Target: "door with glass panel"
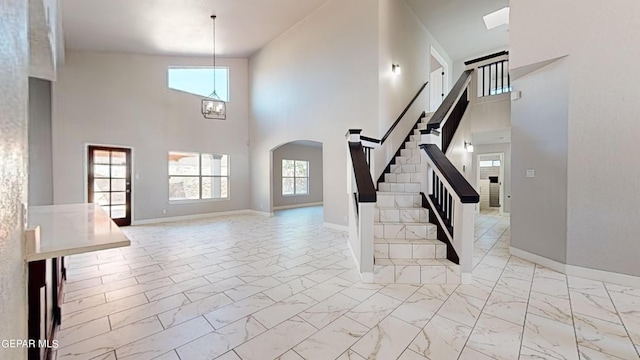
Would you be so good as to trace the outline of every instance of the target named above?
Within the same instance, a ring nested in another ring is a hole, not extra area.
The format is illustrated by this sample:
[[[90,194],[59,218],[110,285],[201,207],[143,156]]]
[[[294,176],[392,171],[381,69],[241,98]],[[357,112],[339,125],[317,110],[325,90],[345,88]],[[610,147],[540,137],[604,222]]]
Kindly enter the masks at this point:
[[[88,202],[98,204],[107,212],[117,225],[122,226],[126,226],[131,224],[131,149],[96,146],[88,146]]]

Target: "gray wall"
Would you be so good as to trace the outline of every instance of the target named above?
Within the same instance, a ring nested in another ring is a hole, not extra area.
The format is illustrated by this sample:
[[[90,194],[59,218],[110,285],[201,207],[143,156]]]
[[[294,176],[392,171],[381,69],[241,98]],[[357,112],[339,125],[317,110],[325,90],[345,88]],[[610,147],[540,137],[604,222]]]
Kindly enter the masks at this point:
[[[210,60],[203,58],[192,58],[67,51],[65,64],[61,69],[53,90],[54,203],[77,203],[85,201],[85,182],[86,144],[92,144],[133,147],[133,220],[140,220],[247,209],[249,205],[249,195],[248,98],[247,59],[220,59],[219,65],[229,67],[230,85],[230,101],[227,105],[227,119],[223,121],[204,119],[200,112],[201,97],[167,88],[167,67],[172,66],[187,66],[210,65]],[[228,154],[230,163],[230,199],[225,200],[173,203],[168,202],[168,170],[167,157],[169,151],[180,151]]]
[[[567,255],[567,162],[568,140],[569,76],[569,62],[564,58],[535,72],[512,81],[514,91],[522,91],[522,98],[511,103],[511,130],[512,134],[511,143],[512,166],[511,175],[511,246],[564,263]],[[536,170],[534,179],[525,177],[527,168]]]
[[[318,146],[308,146],[291,143],[282,146],[273,151],[273,207],[304,204],[323,202],[323,170],[322,147],[320,143]],[[295,160],[304,160],[309,161],[309,195],[282,196],[282,159]]]
[[[635,158],[640,130],[638,111],[640,96],[634,71],[640,52],[640,46],[631,46],[629,40],[640,36],[638,21],[640,2],[633,0],[622,0],[606,3],[599,0],[534,1],[512,1],[510,17],[511,74],[529,71],[537,65],[566,55],[563,60],[532,73],[515,82],[522,90],[522,100],[513,103],[531,103],[528,97],[536,95],[536,87],[557,95],[560,91],[561,100],[544,95],[537,104],[516,109],[512,116],[543,122],[529,125],[528,129],[543,148],[521,147],[513,150],[514,166],[540,154],[543,160],[553,154],[554,160],[547,169],[558,175],[550,174],[548,186],[540,189],[527,188],[528,179],[519,180],[518,188],[540,199],[546,197],[553,200],[541,210],[554,214],[566,209],[566,264],[639,276],[640,224],[637,220],[640,216],[640,169]],[[516,243],[524,249],[535,249],[550,241],[540,228],[555,228],[555,223],[548,224],[532,218],[537,234],[521,239],[524,228],[514,222],[512,228],[512,244]],[[527,205],[529,215],[541,211],[534,205],[543,205],[538,201]],[[544,253],[553,252],[553,245],[549,244]],[[561,227],[557,227],[554,235],[561,236]],[[558,137],[566,128],[568,136]],[[598,26],[593,26],[593,19],[598,19]],[[548,116],[558,123],[549,123]],[[516,179],[514,175],[514,192],[516,188]],[[565,205],[560,207],[563,198]]]
[[[47,80],[43,80],[35,78],[29,78],[29,126],[28,130],[29,148],[29,205],[49,205],[53,204],[53,184],[52,161],[52,124],[51,101],[51,82]]]
[[[0,15],[0,115],[0,315],[0,339],[27,339],[26,324],[27,320],[26,305],[26,287],[23,236],[23,230],[20,221],[22,212],[21,205],[27,203],[27,141],[28,87],[27,75],[28,67],[27,1],[22,0],[3,0]],[[0,348],[1,359],[16,360],[26,358],[26,349],[8,349]]]

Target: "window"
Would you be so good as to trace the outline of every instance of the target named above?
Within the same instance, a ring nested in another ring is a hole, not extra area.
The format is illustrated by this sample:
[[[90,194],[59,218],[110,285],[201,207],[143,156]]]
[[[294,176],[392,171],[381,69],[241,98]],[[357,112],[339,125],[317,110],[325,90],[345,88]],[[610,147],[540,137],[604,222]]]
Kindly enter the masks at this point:
[[[213,67],[170,67],[168,70],[168,88],[181,91],[205,97],[209,96],[213,91]],[[229,69],[225,67],[215,67],[216,83],[216,92],[220,99],[227,102],[229,101]]]
[[[282,195],[303,195],[309,193],[309,161],[291,160],[282,159]]]
[[[486,161],[480,161],[480,167],[497,167],[501,166],[501,161],[499,160],[488,160]]]
[[[169,178],[169,201],[193,200],[216,199],[227,199],[229,196],[228,181],[229,173],[229,163],[227,155],[222,155],[199,153],[177,152],[169,152],[168,160]]]

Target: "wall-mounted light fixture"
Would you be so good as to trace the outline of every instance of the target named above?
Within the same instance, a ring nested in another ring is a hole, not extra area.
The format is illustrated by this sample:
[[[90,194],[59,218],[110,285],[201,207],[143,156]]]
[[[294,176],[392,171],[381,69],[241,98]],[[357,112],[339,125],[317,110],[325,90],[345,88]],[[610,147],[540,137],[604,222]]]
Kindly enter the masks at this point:
[[[402,71],[401,72],[401,68],[399,64],[392,64],[392,72],[396,75],[400,75]]]
[[[473,153],[474,151],[474,147],[472,143],[470,142],[464,142],[464,146],[465,150],[469,153]]]

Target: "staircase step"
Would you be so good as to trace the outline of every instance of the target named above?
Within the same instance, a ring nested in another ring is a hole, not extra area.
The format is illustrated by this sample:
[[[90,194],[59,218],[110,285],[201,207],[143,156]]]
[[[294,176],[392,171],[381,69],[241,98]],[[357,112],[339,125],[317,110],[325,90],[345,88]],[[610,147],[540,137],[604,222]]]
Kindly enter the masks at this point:
[[[405,142],[405,148],[411,149],[418,148],[418,142],[416,141],[407,141],[409,142]]]
[[[401,164],[394,164],[390,165],[390,172],[393,173],[419,173],[420,171],[420,166],[416,166],[416,164],[409,164],[405,165]]]
[[[446,259],[446,244],[438,240],[428,240],[424,239],[412,241],[404,239],[375,239],[374,248],[374,255],[375,259],[386,259],[390,258],[405,259]]]
[[[407,164],[407,157],[403,156],[396,156],[395,159],[395,164],[402,165],[403,165]]]
[[[384,222],[407,223],[427,223],[429,215],[427,209],[423,208],[399,208],[395,207],[391,208],[380,208],[376,207],[374,210],[374,221],[382,223]]]
[[[404,156],[408,158],[416,155],[420,155],[420,149],[416,148],[417,149],[401,149],[401,156]]]
[[[410,182],[402,183],[398,182],[394,183],[379,183],[379,191],[391,192],[412,193],[419,193],[421,190],[421,183],[408,183]]]
[[[389,174],[385,174],[384,181],[386,183],[420,183],[422,178],[421,173],[391,173]]]
[[[389,259],[376,259],[374,263],[374,283],[384,284],[395,283],[418,284],[459,284],[461,279],[460,274],[460,266],[445,259],[403,259],[391,258]]]
[[[422,199],[421,195],[417,194],[404,193],[382,192],[377,192],[377,201],[376,206],[379,208],[422,208]]]
[[[437,239],[437,229],[436,225],[429,223],[412,223],[407,224],[398,222],[398,223],[387,222],[385,223],[374,223],[374,238],[387,239]]]

